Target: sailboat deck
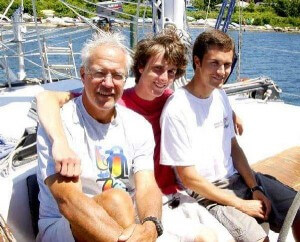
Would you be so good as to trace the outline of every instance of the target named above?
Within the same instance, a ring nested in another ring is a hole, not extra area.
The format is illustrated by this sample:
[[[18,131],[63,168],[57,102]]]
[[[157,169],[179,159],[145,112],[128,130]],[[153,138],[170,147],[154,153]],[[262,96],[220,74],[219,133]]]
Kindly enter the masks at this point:
[[[280,181],[285,184],[293,188],[298,192],[300,189],[300,146],[295,146],[273,156],[258,162],[252,165],[252,167],[255,171],[271,175],[275,177]]]

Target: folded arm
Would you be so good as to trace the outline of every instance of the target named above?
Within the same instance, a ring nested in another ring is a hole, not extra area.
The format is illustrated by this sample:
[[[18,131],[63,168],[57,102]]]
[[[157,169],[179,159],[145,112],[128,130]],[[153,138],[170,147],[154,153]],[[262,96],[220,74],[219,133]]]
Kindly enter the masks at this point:
[[[196,170],[194,166],[186,166],[180,167],[176,167],[179,176],[184,186],[188,188],[202,196],[219,204],[227,206],[231,206],[243,212],[248,214],[248,215],[264,219],[264,208],[262,202],[257,200],[244,200],[224,190],[217,187],[199,174]]]
[[[243,178],[248,187],[251,188],[257,186],[257,183],[253,172],[242,149],[239,145],[236,139],[237,138],[233,138],[231,143],[231,152],[233,163],[233,164],[235,168]],[[258,190],[254,192],[253,193],[253,199],[261,201],[263,205],[263,219],[268,219],[269,214],[271,210],[271,204],[270,200],[260,191]]]
[[[162,203],[162,195],[160,190],[157,185],[155,180],[153,171],[139,171],[135,173],[136,195],[136,201],[138,212],[139,217],[141,222],[145,218],[151,216],[156,218],[161,219]],[[146,221],[142,226],[143,227],[138,236],[140,236],[137,241],[156,241],[157,235],[156,229],[154,223],[150,221]]]
[[[66,137],[64,131],[61,119],[60,112],[60,108],[66,103],[74,97],[72,93],[68,92],[59,92],[45,91],[37,95],[37,110],[39,118],[40,123],[44,128],[50,140],[53,144],[52,149],[53,158],[56,164],[55,168],[56,172],[58,172],[62,175],[70,177],[75,176],[79,176],[80,172],[80,161],[76,154],[70,148]]]
[[[117,241],[119,236],[123,231],[120,225],[113,219],[108,214],[93,198],[90,198],[83,194],[81,190],[81,184],[79,178],[70,178],[62,176],[58,173],[47,178],[45,182],[56,200],[61,213],[63,214],[70,223],[72,230],[79,232],[84,235],[84,238],[88,241]]]

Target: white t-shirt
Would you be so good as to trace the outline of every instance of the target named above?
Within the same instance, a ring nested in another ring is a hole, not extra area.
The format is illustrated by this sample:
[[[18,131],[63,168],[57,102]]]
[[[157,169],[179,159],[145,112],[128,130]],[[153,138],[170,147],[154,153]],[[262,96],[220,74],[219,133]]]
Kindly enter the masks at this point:
[[[194,166],[199,174],[207,179],[211,182],[230,176],[236,172],[232,162],[231,151],[231,139],[235,136],[232,117],[232,110],[225,92],[221,89],[215,89],[208,99],[201,99],[194,96],[185,89],[180,88],[169,98],[165,106],[160,120],[162,133],[161,142],[161,164],[175,166]]]
[[[141,170],[154,170],[153,160],[154,142],[152,127],[142,116],[122,106],[116,105],[116,117],[110,124],[102,124],[98,122],[89,115],[83,105],[81,96],[63,106],[61,113],[65,132],[70,146],[80,159],[82,172],[80,176],[84,193],[89,196],[94,196],[109,188],[121,188],[128,192],[133,197],[135,192],[135,187],[133,174]],[[47,227],[55,223],[58,219],[62,218],[57,205],[49,189],[44,182],[47,177],[55,173],[55,167],[51,151],[52,146],[43,128],[39,127],[37,140],[38,142],[38,169],[37,173],[40,190],[39,196],[40,204],[40,221],[44,219],[40,224],[40,233],[46,231]]]

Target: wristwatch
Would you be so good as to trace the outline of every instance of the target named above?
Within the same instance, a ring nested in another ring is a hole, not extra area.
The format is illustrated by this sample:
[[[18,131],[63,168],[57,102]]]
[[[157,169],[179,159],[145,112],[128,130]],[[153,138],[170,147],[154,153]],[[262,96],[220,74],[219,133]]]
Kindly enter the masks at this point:
[[[161,222],[158,218],[151,216],[144,218],[142,222],[143,225],[146,221],[150,221],[154,223],[156,228],[157,234],[158,236],[157,237],[161,236],[163,233],[163,226]]]
[[[256,185],[258,186],[255,186],[251,188],[250,189],[252,193],[257,190],[261,191],[264,195],[265,193],[265,192],[262,186]]]

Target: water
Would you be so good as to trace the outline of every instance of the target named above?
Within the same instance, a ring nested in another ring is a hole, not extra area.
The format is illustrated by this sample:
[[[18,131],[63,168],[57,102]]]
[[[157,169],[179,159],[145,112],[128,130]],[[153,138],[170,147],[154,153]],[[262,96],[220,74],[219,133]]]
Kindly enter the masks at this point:
[[[252,78],[260,76],[268,76],[275,81],[282,90],[281,98],[287,103],[296,105],[300,105],[300,34],[288,33],[266,32],[247,32],[243,32],[241,72],[241,77],[245,77]],[[48,40],[48,45],[52,46],[54,45],[65,46],[70,35],[72,39],[74,52],[77,53],[76,58],[76,64],[79,68],[80,64],[79,54],[83,43],[92,35],[90,30],[74,34],[66,34],[75,28],[65,28],[63,29],[53,29],[53,32],[47,36],[53,39]],[[42,75],[40,68],[26,61],[25,64],[28,77],[41,77]],[[38,47],[37,42],[31,42],[24,45],[25,53],[38,52]],[[196,28],[191,28],[190,33],[193,39],[204,30]],[[15,71],[17,67],[17,59],[9,59],[9,66]],[[63,56],[50,57],[50,61],[55,62],[63,61]],[[187,70],[187,77],[191,78],[193,74],[193,70],[190,64]],[[123,28],[123,32],[127,37],[127,41],[129,46],[129,28]],[[238,31],[229,31],[229,34],[237,41]],[[141,39],[149,29],[143,28],[138,35]],[[40,63],[39,56],[29,57],[33,62]],[[6,80],[4,72],[0,70],[0,80]],[[233,82],[236,78],[235,70],[229,81]],[[53,37],[60,36],[58,39]]]

